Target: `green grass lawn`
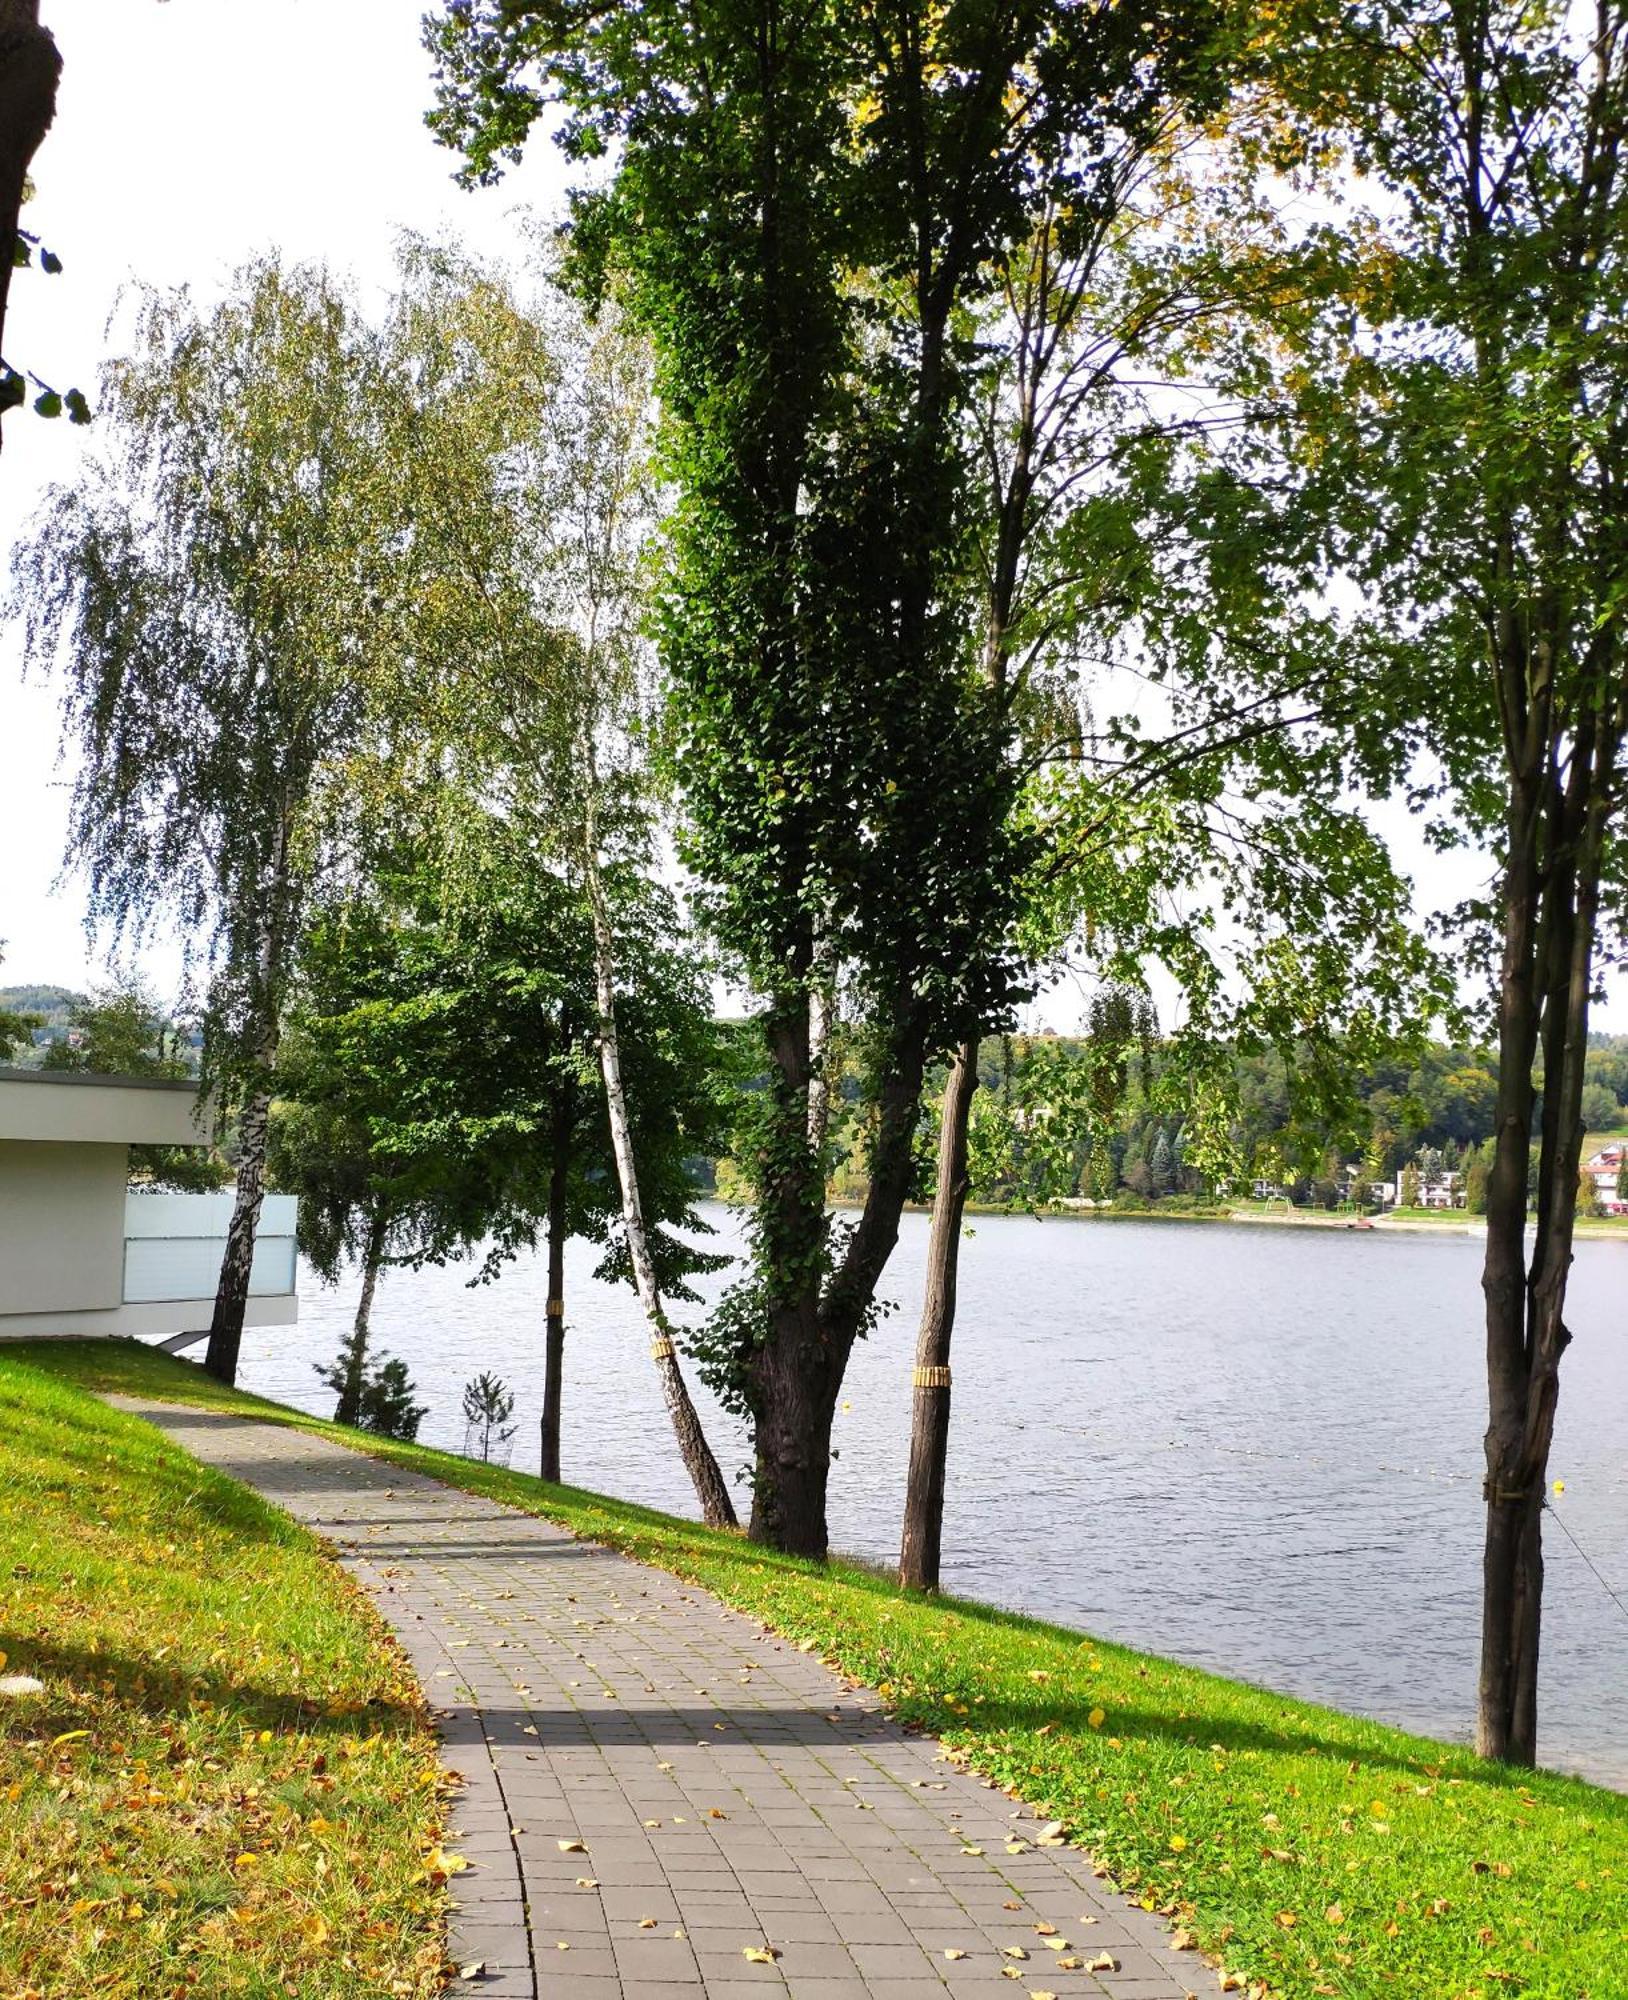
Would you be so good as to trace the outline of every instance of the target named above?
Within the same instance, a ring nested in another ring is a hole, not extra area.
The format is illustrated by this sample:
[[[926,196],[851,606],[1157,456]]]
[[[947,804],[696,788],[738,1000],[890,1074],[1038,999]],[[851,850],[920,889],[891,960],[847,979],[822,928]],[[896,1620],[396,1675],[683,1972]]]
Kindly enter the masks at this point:
[[[1273,1995],[1402,2000],[1491,2000],[1520,1993],[1562,2000],[1624,2000],[1628,1993],[1628,1798],[1565,1778],[1487,1768],[1466,1752],[970,1603],[905,1597],[880,1577],[838,1562],[822,1570],[656,1513],[421,1448],[365,1441],[369,1451],[527,1510],[700,1584],[853,1678],[881,1689],[902,1720],[941,1736],[956,1756],[1067,1826],[1130,1897],[1167,1918],[1242,1983],[1265,1982]],[[127,1343],[32,1344],[29,1357],[84,1384],[248,1411],[332,1435],[333,1426],[223,1390],[193,1366]],[[1397,1634],[1353,1631],[1351,1644],[1393,1647]],[[1148,1589],[1162,1588],[1157,1546],[1149,1544]]]
[[[409,1668],[370,1605],[308,1533],[133,1418],[112,1412],[70,1381],[23,1365],[0,1352],[0,1645],[6,1672],[40,1679],[45,1692],[0,1699],[0,1995],[6,2000],[268,1996],[430,1995],[441,1990],[443,1892],[427,1865],[439,1836],[443,1800],[432,1732]]]

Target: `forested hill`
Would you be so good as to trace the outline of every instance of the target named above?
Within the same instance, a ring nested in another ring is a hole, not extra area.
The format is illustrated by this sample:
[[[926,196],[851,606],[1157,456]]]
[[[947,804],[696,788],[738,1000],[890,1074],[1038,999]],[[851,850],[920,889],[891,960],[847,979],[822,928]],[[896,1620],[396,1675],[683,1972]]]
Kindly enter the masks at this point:
[[[1187,1092],[1166,1067],[1167,1053],[1155,1042],[1142,1062],[1132,1062],[1106,1116],[1097,1090],[1102,1058],[1086,1040],[1045,1034],[989,1039],[982,1049],[972,1142],[974,1188],[980,1199],[1001,1199],[1019,1190],[1032,1199],[1200,1195],[1213,1185],[1189,1143]],[[1488,1048],[1433,1043],[1414,1056],[1371,1065],[1354,1076],[1354,1114],[1322,1130],[1307,1121],[1304,1093],[1294,1091],[1290,1065],[1279,1051],[1234,1057],[1228,1125],[1231,1177],[1258,1176],[1277,1185],[1384,1183],[1421,1161],[1432,1172],[1468,1171],[1495,1128],[1497,1060]],[[1628,1036],[1600,1034],[1590,1039],[1582,1114],[1591,1137],[1628,1132]],[[847,1170],[856,1179],[862,1170],[857,1156]]]
[[[59,985],[35,984],[0,986],[0,1013],[35,1018],[41,1023],[32,1036],[36,1046],[65,1038],[75,1011],[87,1003],[85,993]],[[27,1056],[12,1055],[11,1061],[28,1060]]]

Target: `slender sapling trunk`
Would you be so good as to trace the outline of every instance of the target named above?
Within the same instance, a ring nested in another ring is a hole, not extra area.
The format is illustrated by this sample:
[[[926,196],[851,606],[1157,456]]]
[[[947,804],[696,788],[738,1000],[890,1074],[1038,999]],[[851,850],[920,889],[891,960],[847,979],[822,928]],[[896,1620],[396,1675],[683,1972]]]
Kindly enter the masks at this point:
[[[594,937],[599,1050],[614,1154],[622,1198],[622,1215],[638,1296],[651,1331],[651,1353],[682,1458],[708,1526],[733,1527],[738,1523],[728,1489],[705,1435],[682,1374],[661,1294],[644,1220],[628,1110],[621,1068],[615,1001],[615,954],[613,933],[599,869],[595,815],[589,803],[583,859]]]
[[[958,1048],[947,1078],[941,1112],[938,1163],[913,1381],[911,1444],[899,1569],[901,1583],[907,1588],[935,1590],[939,1587],[951,1398],[950,1350],[955,1314],[960,1238],[968,1187],[968,1132],[971,1107],[978,1085],[978,1042],[975,1037]]]
[[[567,1236],[567,1197],[571,1152],[572,1121],[570,1104],[563,1093],[554,1115],[547,1227],[548,1292],[546,1314],[545,1390],[541,1426],[540,1477],[554,1483],[560,1482],[560,1441],[565,1323],[564,1318],[564,1259]]]

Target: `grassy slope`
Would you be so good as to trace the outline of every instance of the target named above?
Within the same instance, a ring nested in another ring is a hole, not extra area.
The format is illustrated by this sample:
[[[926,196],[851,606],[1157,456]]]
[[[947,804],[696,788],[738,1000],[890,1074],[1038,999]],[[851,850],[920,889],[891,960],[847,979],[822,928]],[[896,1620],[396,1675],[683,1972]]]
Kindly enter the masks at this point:
[[[0,1700],[0,1993],[4,2000],[295,1994],[303,2000],[440,1991],[442,1894],[424,1868],[439,1831],[440,1799],[432,1733],[408,1668],[367,1601],[305,1531],[138,1422],[0,1351],[0,1644],[10,1672],[42,1679],[45,1693]]]
[[[1459,1750],[975,1605],[905,1598],[882,1579],[841,1563],[820,1571],[669,1517],[427,1450],[367,1441],[369,1450],[528,1510],[699,1583],[860,1681],[883,1688],[903,1719],[934,1732],[984,1772],[1073,1828],[1134,1899],[1167,1913],[1225,1966],[1289,1996],[1407,1996],[1407,2000],[1486,2000],[1515,1992],[1575,2000],[1623,2000],[1628,1993],[1628,1798],[1559,1777],[1497,1771]],[[32,1357],[92,1385],[249,1410],[322,1432],[333,1427],[219,1388],[193,1366],[131,1345],[67,1341],[33,1348]],[[1156,1550],[1149,1550],[1149,1588],[1160,1588]]]

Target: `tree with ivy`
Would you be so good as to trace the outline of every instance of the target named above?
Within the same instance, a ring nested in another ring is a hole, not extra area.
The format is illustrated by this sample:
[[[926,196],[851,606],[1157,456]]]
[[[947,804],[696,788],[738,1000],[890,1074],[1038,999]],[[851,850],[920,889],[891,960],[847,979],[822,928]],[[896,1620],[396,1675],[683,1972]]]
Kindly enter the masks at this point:
[[[711,1346],[715,1380],[751,1414],[755,1441],[753,1534],[799,1552],[823,1554],[831,1418],[852,1343],[868,1329],[914,1171],[915,1133],[929,1063],[1002,1021],[1022,982],[1009,942],[1020,853],[1009,715],[985,672],[968,609],[978,593],[970,417],[980,385],[978,342],[967,332],[997,288],[995,256],[1091,187],[1106,76],[1132,101],[1151,38],[1196,60],[1210,21],[1170,8],[1154,22],[1058,5],[781,9],[763,0],[642,12],[459,4],[429,25],[442,73],[437,125],[481,177],[519,150],[546,102],[563,106],[562,141],[577,158],[616,152],[610,185],[576,205],[576,272],[591,289],[614,289],[654,341],[678,496],[660,640],[675,686],[688,847],[720,936],[758,990],[770,1081],[750,1156],[755,1272]],[[824,1211],[824,1025],[834,993],[854,1019],[870,1128],[868,1195],[856,1221],[834,1227]]]
[[[201,311],[185,293],[144,296],[133,350],[106,368],[98,449],[73,487],[52,492],[34,536],[17,551],[14,592],[33,662],[62,669],[64,738],[79,760],[70,809],[69,861],[89,874],[91,921],[114,938],[137,938],[162,919],[172,921],[207,980],[205,1082],[221,1111],[235,1114],[236,1196],[218,1284],[206,1366],[224,1381],[234,1378],[262,1187],[271,1090],[293,955],[315,887],[344,863],[358,821],[380,794],[374,690],[397,661],[385,599],[399,546],[400,507],[382,465],[372,341],[343,292],[323,271],[265,260],[244,269],[221,304]]]

